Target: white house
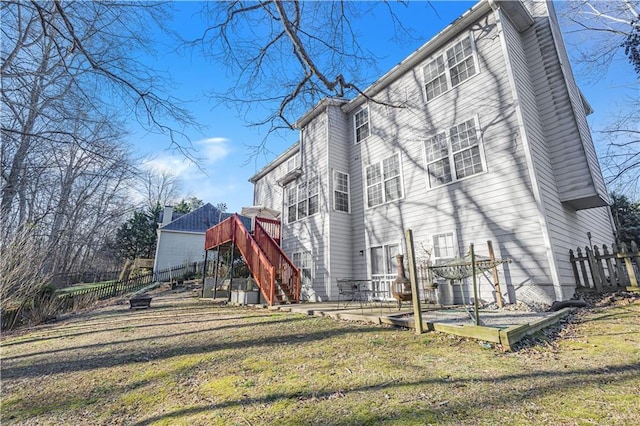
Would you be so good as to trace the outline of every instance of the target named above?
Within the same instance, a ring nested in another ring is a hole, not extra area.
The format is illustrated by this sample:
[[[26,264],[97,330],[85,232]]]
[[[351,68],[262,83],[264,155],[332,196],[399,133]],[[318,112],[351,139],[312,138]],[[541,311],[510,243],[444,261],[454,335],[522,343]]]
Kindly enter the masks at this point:
[[[406,252],[404,230],[412,228],[418,254],[435,264],[464,255],[470,243],[475,243],[479,254],[486,255],[486,241],[492,240],[497,257],[514,260],[500,267],[501,287],[507,300],[553,301],[572,297],[575,285],[569,260],[569,249],[581,245],[611,242],[614,233],[608,206],[609,200],[585,116],[592,111],[575,83],[552,3],[544,1],[481,1],[364,91],[366,95],[348,99],[324,99],[296,121],[300,140],[249,180],[254,184],[254,203],[283,211],[282,248],[302,270],[302,299],[334,300],[338,297],[336,279],[349,278],[369,279],[384,289],[394,277],[393,255]],[[481,279],[480,298],[494,301],[493,287],[488,279]]]
[[[189,263],[203,261],[205,254],[204,247],[206,230],[232,215],[221,211],[209,203],[207,203],[201,207],[187,214],[175,214],[172,207],[168,206],[164,208],[158,230],[158,236],[154,266],[154,272]]]

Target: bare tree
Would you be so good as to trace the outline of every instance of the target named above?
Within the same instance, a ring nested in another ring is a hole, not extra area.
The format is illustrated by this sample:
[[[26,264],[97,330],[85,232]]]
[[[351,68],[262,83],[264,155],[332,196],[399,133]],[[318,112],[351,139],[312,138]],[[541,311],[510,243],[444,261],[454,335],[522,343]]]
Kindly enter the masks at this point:
[[[640,1],[634,0],[581,0],[579,1],[563,2],[559,3],[561,16],[565,27],[564,32],[573,39],[571,52],[576,60],[589,69],[593,77],[599,77],[606,73],[616,55],[624,54],[632,65],[636,73],[640,76],[640,57],[637,52],[640,45]]]
[[[568,42],[572,47],[569,51],[573,58],[586,71],[586,75],[594,79],[599,79],[606,75],[610,67],[616,59],[625,57],[630,69],[640,78],[640,1],[634,0],[582,0],[578,1],[559,3],[560,15],[563,20],[564,31]],[[639,196],[638,177],[640,170],[640,97],[639,82],[637,78],[630,86],[624,99],[620,99],[620,108],[603,127],[594,129],[596,138],[601,140],[606,146],[606,153],[601,159],[607,183],[615,190],[628,195],[634,200]],[[617,62],[615,66],[624,66]]]
[[[0,288],[0,312],[4,318],[8,310],[13,312],[10,328],[14,322],[41,291],[51,277],[45,270],[44,263],[47,253],[46,247],[40,243],[37,227],[27,225],[13,232],[9,239],[0,239]]]
[[[150,170],[141,173],[137,181],[138,183],[137,191],[143,196],[145,207],[152,210],[159,206],[173,205],[179,199],[180,193],[180,184],[178,178],[171,173],[165,170],[162,171]]]
[[[237,108],[241,115],[253,109],[262,108],[269,113],[261,120],[252,124],[269,126],[271,132],[282,128],[291,129],[294,119],[324,97],[340,97],[361,93],[363,88],[377,74],[376,55],[360,46],[353,22],[371,12],[377,7],[389,7],[385,12],[399,33],[408,33],[396,16],[392,7],[386,1],[382,5],[343,1],[321,2],[282,1],[273,0],[260,2],[243,1],[207,3],[203,14],[209,25],[202,37],[193,44],[202,48],[203,54],[223,63],[236,79],[228,91],[213,94],[222,103]]]
[[[1,3],[2,25],[2,171],[0,212],[5,219],[15,207],[14,200],[27,183],[28,155],[39,147],[66,138],[73,139],[75,130],[83,126],[82,117],[76,116],[75,125],[68,124],[69,112],[67,106],[82,106],[90,125],[94,110],[106,116],[124,118],[134,116],[148,131],[165,133],[182,152],[189,154],[186,138],[182,131],[183,127],[194,124],[189,114],[169,94],[165,75],[162,79],[130,53],[133,49],[144,53],[151,44],[149,28],[159,28],[167,10],[163,5],[144,2],[39,2],[7,1]],[[172,128],[167,123],[180,123],[180,128]]]

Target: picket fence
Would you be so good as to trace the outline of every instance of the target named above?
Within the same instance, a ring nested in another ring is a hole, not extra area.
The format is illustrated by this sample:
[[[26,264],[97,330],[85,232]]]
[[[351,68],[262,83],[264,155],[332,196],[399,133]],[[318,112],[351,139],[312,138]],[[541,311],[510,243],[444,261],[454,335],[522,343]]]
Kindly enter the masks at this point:
[[[605,292],[625,289],[632,291],[640,290],[638,286],[640,274],[640,254],[638,250],[638,246],[634,241],[628,247],[624,242],[618,245],[612,244],[610,250],[606,245],[589,247],[585,247],[584,251],[578,247],[576,251],[569,250],[570,259],[577,288],[593,289],[599,292]]]

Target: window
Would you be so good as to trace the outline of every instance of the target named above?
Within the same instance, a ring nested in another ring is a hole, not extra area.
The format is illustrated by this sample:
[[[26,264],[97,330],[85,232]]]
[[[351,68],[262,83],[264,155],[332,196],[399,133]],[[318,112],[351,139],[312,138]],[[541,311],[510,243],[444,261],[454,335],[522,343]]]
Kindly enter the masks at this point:
[[[338,171],[334,171],[334,209],[337,211],[348,212],[350,211],[349,194],[349,175]]]
[[[473,54],[470,37],[467,37],[447,50],[447,59],[452,88],[472,76],[476,73]]]
[[[442,56],[440,56],[427,65],[424,69],[424,75],[427,98],[429,101],[447,90],[447,79],[445,71],[444,60]]]
[[[311,252],[306,251],[304,252],[296,252],[292,253],[292,260],[295,265],[300,268],[301,276],[301,286],[304,288],[310,288],[312,284],[312,259]]]
[[[452,127],[447,131],[437,134],[425,142],[425,157],[427,168],[429,186],[433,188],[442,185],[482,172],[484,168],[484,163],[480,140],[477,129],[477,120],[474,118]]]
[[[399,244],[389,244],[385,245],[370,248],[371,258],[371,271],[372,275],[388,275],[395,274],[396,270],[396,261],[395,257],[400,253],[400,248]]]
[[[433,257],[436,264],[440,263],[445,260],[455,258],[457,250],[455,245],[454,232],[448,232],[450,233],[445,233],[433,235]]]
[[[395,154],[380,162],[370,165],[366,169],[367,205],[371,207],[401,198],[402,196],[401,177],[400,158],[399,154]]]
[[[296,185],[291,185],[287,190],[286,202],[287,206],[287,217],[289,223],[317,213],[319,208],[318,195],[318,178],[311,178]]]
[[[477,73],[473,46],[471,37],[469,36],[447,49],[444,54],[438,56],[423,68],[426,98],[428,101],[456,86]]]
[[[365,139],[370,135],[369,122],[369,114],[368,107],[366,107],[355,113],[354,117],[355,129],[356,143],[358,143]]]
[[[299,153],[294,155],[294,156],[287,160],[286,171],[286,173],[292,172],[294,170],[299,168],[300,166],[300,155]]]

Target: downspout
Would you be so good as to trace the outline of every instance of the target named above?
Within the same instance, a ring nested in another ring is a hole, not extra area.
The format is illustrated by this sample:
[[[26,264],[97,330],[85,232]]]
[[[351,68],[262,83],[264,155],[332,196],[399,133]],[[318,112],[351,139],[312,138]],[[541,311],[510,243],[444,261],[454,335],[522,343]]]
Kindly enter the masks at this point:
[[[330,166],[330,125],[330,106],[327,106],[326,121],[326,166],[327,186],[326,184],[327,192],[327,243],[325,265],[327,271],[328,287],[326,290],[328,300],[332,300],[332,280],[332,267],[331,248],[332,244],[331,239],[331,218],[333,210],[332,206],[333,198],[332,168]],[[327,285],[326,280],[323,280],[326,286]]]

